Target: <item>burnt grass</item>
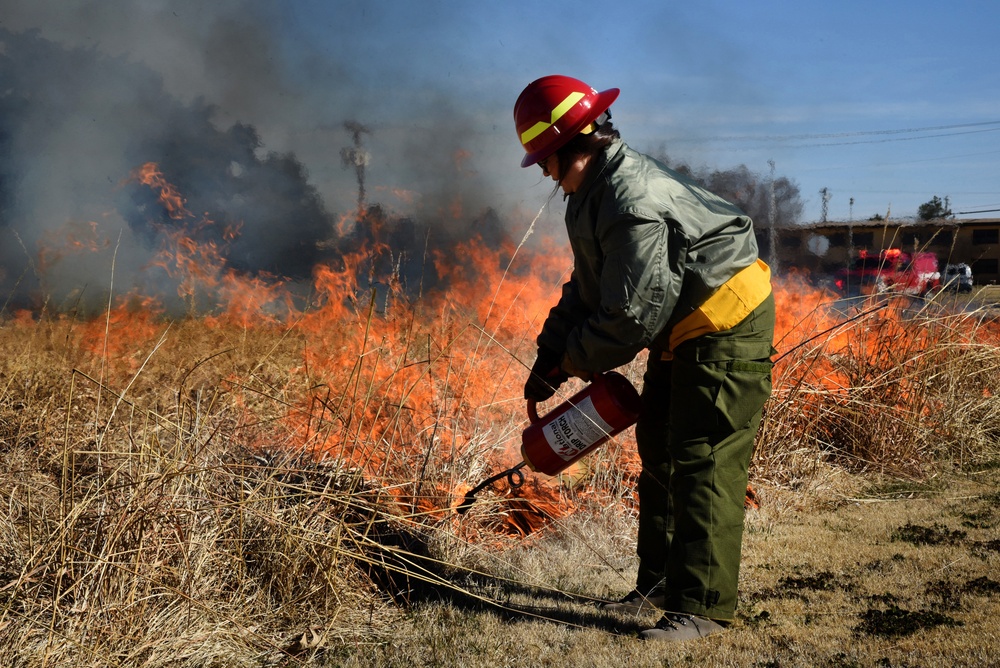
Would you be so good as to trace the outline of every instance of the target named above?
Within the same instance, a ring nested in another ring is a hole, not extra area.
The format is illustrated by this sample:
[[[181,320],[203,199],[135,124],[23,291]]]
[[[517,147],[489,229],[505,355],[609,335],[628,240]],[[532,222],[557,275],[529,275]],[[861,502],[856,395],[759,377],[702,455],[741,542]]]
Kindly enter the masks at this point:
[[[908,635],[921,629],[939,626],[958,626],[963,624],[938,610],[962,610],[965,595],[982,596],[1000,596],[1000,582],[984,576],[962,582],[942,580],[929,582],[924,589],[927,598],[936,602],[935,609],[923,609],[915,612],[903,609],[891,600],[884,600],[888,607],[884,609],[869,609],[861,614],[861,621],[855,629],[855,633],[888,637]],[[968,539],[967,531],[947,527],[936,522],[929,526],[907,523],[892,533],[892,540],[910,543],[916,546],[957,545],[966,544],[973,556],[986,560],[991,553],[1000,552],[1000,540],[977,541]],[[956,514],[961,520],[962,526],[971,529],[992,529],[998,525],[997,505],[1000,500],[1000,492],[979,496],[979,507],[956,509]]]
[[[903,608],[895,596],[889,593],[868,597],[874,606],[859,614],[860,621],[854,629],[854,634],[884,637],[899,637],[912,634],[920,630],[942,626],[955,627],[964,623],[940,611],[962,609],[964,595],[993,596],[1000,595],[1000,583],[984,576],[961,583],[940,580],[928,583],[925,589],[926,596],[937,603],[933,607],[914,611]],[[907,523],[892,532],[891,540],[909,543],[916,546],[959,545],[967,543],[972,554],[985,558],[985,553],[1000,551],[1000,540],[982,541],[970,541],[966,531],[949,528],[939,523],[934,523],[929,526]],[[989,504],[982,510],[962,512],[963,525],[973,528],[991,528],[995,522],[995,514],[992,509],[992,498],[980,497]],[[897,554],[894,558],[904,558]]]
[[[895,541],[905,542],[917,546],[954,545],[968,543],[972,554],[984,560],[991,553],[1000,553],[1000,539],[995,539],[983,541],[967,541],[967,531],[950,529],[942,524],[935,523],[930,526],[907,523],[893,532],[891,539]],[[992,520],[984,522],[983,517],[991,516],[991,510],[962,513],[963,524],[972,528],[991,528],[996,525]],[[970,526],[969,517],[976,518],[976,526]]]
[[[808,600],[807,592],[829,592],[837,590],[849,591],[852,587],[843,574],[839,575],[829,571],[822,571],[813,574],[785,576],[780,579],[776,587],[762,591],[759,597],[767,599],[793,599]]]
[[[909,611],[895,606],[891,606],[886,609],[868,609],[860,614],[861,621],[854,629],[855,635],[865,635],[876,636],[885,638],[906,636],[921,630],[941,626],[955,627],[965,624],[949,616],[930,610]]]
[[[948,615],[933,609],[924,609],[913,611],[901,607],[902,603],[895,594],[884,593],[861,597],[869,602],[869,607],[858,615],[860,620],[852,632],[857,636],[875,636],[885,638],[906,636],[921,630],[942,626],[962,626],[962,622]],[[809,600],[808,592],[852,591],[854,587],[847,575],[824,571],[812,574],[782,577],[775,588],[761,592],[761,598],[794,598]],[[941,581],[928,585],[927,594],[932,598],[940,600],[940,609],[960,609],[963,592],[992,592],[994,587],[1000,584],[986,579],[985,583],[977,581],[968,582],[963,586]],[[768,620],[771,615],[767,611],[758,614],[754,621]]]
[[[925,629],[943,626],[953,627],[962,626],[962,622],[942,611],[962,610],[964,594],[993,596],[1000,595],[1000,583],[987,577],[980,577],[963,583],[949,582],[943,580],[929,583],[925,590],[926,597],[934,604],[919,610],[905,609],[906,602],[891,592],[857,596],[869,606],[858,614],[859,621],[853,629],[854,635],[888,638],[906,636]],[[808,601],[810,592],[854,591],[855,587],[848,574],[821,571],[812,574],[787,576],[780,579],[777,586],[759,593],[759,599],[794,598]],[[765,610],[748,619],[749,623],[760,623],[770,619],[770,613]],[[863,568],[881,570],[884,564],[877,562]]]
[[[940,524],[936,523],[929,527],[908,523],[892,533],[892,540],[906,542],[916,546],[931,545],[957,545],[966,539],[967,533],[960,530],[951,530]]]
[[[964,610],[968,596],[1000,597],[1000,581],[985,576],[959,581],[939,580],[928,582],[924,590],[924,599],[919,609],[907,609],[913,602],[889,592],[868,594],[859,593],[850,572],[837,573],[825,570],[810,573],[804,565],[801,572],[780,578],[775,587],[761,591],[755,596],[758,612],[747,619],[750,624],[767,623],[772,614],[759,606],[768,599],[796,599],[808,601],[812,594],[839,591],[850,594],[867,608],[857,614],[858,621],[851,631],[857,637],[899,638],[936,627],[960,627],[965,623],[947,613]],[[966,531],[949,527],[936,522],[926,526],[908,522],[891,532],[891,541],[908,543],[918,547],[935,546],[966,546],[972,555],[986,560],[990,553],[1000,552],[1000,540],[971,541]],[[955,513],[970,530],[996,527],[997,513],[992,509],[1000,493],[979,497],[984,507],[977,509],[965,509]],[[859,572],[882,572],[907,559],[903,554],[897,553],[886,559],[880,559],[859,565]]]

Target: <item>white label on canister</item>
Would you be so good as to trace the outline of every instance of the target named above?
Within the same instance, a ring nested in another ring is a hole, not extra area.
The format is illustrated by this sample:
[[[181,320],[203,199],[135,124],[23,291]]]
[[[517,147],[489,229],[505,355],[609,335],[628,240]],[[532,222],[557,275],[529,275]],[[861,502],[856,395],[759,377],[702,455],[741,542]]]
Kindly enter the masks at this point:
[[[612,427],[603,420],[595,408],[592,399],[588,396],[574,407],[553,419],[543,427],[543,433],[552,450],[565,461],[571,460],[582,451],[610,434]]]

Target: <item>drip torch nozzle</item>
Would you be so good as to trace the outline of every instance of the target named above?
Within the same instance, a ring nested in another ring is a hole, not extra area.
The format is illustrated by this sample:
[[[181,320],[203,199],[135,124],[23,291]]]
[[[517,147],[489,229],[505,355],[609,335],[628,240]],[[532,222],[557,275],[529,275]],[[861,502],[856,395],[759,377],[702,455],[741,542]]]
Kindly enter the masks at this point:
[[[527,462],[523,461],[513,467],[488,478],[472,489],[466,494],[463,501],[457,508],[458,514],[464,514],[472,505],[478,492],[491,485],[495,482],[506,477],[510,488],[515,489],[523,485],[525,478],[521,468],[525,467]]]

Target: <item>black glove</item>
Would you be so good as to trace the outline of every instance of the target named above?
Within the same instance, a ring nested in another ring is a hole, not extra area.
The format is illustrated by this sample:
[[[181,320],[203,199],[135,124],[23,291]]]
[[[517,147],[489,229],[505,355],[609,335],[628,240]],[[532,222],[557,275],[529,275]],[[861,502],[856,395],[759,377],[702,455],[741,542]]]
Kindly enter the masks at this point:
[[[540,347],[534,364],[524,387],[524,398],[538,402],[544,401],[552,397],[559,386],[568,379],[568,375],[560,367],[562,355],[545,347]]]

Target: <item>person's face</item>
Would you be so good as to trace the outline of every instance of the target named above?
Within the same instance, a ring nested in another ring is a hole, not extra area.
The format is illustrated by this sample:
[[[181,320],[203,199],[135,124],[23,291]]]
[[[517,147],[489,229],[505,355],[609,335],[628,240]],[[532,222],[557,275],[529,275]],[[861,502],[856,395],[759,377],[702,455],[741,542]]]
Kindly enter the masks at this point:
[[[537,163],[542,170],[544,176],[551,177],[563,190],[568,195],[574,193],[582,182],[584,173],[589,162],[589,156],[581,156],[567,165],[562,165],[557,154],[553,154]]]
[[[543,173],[543,176],[548,176],[557,182],[559,181],[557,174],[558,174],[558,163],[559,163],[557,155],[553,154],[537,162]]]

